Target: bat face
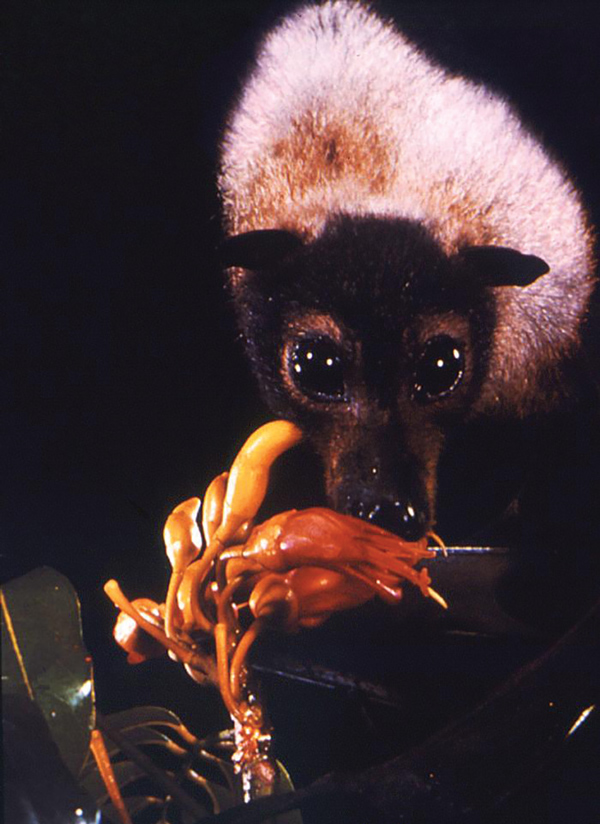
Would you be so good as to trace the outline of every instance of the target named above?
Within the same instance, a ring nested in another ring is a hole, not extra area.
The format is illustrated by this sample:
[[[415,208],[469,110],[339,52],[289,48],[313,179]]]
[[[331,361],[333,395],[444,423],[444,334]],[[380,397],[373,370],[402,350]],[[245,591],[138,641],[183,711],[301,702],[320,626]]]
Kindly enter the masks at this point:
[[[421,225],[407,220],[337,217],[319,238],[307,244],[283,232],[257,232],[232,238],[226,251],[227,264],[245,269],[233,294],[249,354],[263,393],[275,413],[296,421],[307,433],[323,463],[329,503],[339,511],[362,517],[413,541],[427,532],[435,521],[438,462],[447,434],[469,418],[486,376],[496,315],[492,285],[531,282],[547,269],[542,260],[497,247],[478,247],[449,257]]]

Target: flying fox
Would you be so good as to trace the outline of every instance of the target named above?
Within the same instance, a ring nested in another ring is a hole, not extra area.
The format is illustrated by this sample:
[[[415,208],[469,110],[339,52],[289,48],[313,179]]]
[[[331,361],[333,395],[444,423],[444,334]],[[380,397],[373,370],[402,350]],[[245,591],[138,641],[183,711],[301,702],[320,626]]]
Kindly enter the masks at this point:
[[[261,389],[273,412],[299,423],[323,462],[326,496],[335,509],[367,519],[414,541],[434,527],[445,490],[440,478],[447,451],[469,431],[486,432],[475,453],[500,455],[495,433],[529,422],[529,432],[567,406],[579,390],[582,335],[595,285],[594,234],[580,196],[567,173],[498,93],[438,65],[391,23],[359,2],[334,0],[300,6],[265,36],[223,132],[218,183],[224,219],[222,258],[246,349]],[[472,488],[485,487],[488,469],[478,469]]]

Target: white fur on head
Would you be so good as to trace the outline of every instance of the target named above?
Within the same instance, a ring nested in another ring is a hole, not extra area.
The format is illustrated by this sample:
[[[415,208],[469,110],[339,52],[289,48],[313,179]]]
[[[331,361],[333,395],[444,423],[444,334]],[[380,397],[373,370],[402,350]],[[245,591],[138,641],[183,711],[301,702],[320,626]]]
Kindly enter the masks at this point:
[[[500,317],[494,341],[490,371],[478,408],[523,413],[548,404],[540,391],[541,375],[578,346],[578,330],[593,288],[591,236],[577,193],[559,166],[521,125],[507,103],[480,85],[445,72],[418,51],[401,33],[357,2],[336,0],[302,8],[273,30],[264,41],[255,68],[230,119],[223,143],[220,186],[229,234],[264,228],[286,228],[310,239],[319,235],[329,217],[338,213],[408,218],[421,221],[449,253],[465,245],[499,244],[544,258],[551,272],[527,287],[503,287],[496,290]]]

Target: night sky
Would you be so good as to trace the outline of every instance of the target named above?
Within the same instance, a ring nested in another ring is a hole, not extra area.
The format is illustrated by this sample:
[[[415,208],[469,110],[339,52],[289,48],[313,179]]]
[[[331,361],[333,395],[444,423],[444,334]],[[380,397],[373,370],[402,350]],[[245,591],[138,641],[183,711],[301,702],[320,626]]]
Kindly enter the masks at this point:
[[[14,0],[5,5],[2,66],[2,129],[7,163],[3,172],[2,332],[0,383],[3,480],[0,501],[1,544],[0,569],[4,581],[45,563],[68,575],[81,597],[86,641],[95,658],[99,703],[106,712],[137,703],[169,703],[171,694],[188,719],[198,691],[173,664],[161,670],[162,693],[148,668],[128,668],[109,638],[115,610],[102,593],[103,581],[115,576],[129,595],[161,598],[169,572],[160,537],[166,515],[179,500],[201,493],[215,474],[227,468],[238,447],[255,426],[269,419],[246,365],[216,257],[221,228],[215,180],[220,129],[261,31],[289,6],[282,2],[51,0]],[[408,33],[451,69],[463,71],[505,93],[575,178],[594,221],[600,226],[600,47],[593,3],[390,2],[380,6],[395,15]],[[291,507],[312,487],[300,457],[279,472],[280,496]]]

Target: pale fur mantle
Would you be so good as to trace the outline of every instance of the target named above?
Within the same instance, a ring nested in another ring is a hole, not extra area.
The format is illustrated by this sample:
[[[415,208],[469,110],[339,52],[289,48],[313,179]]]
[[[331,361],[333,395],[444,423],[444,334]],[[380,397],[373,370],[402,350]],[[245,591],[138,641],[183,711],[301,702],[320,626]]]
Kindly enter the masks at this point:
[[[540,405],[540,377],[549,364],[558,363],[578,345],[578,332],[593,286],[592,238],[578,194],[562,169],[522,125],[505,100],[469,80],[449,74],[418,51],[397,29],[358,3],[338,0],[300,8],[265,38],[254,69],[229,120],[224,139],[219,182],[228,234],[263,228],[286,228],[309,239],[319,235],[329,217],[335,214],[394,216],[421,221],[449,253],[471,244],[500,244],[543,257],[551,271],[527,288],[505,287],[496,290],[499,312],[489,376],[478,409],[526,412]]]

